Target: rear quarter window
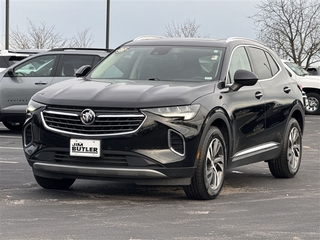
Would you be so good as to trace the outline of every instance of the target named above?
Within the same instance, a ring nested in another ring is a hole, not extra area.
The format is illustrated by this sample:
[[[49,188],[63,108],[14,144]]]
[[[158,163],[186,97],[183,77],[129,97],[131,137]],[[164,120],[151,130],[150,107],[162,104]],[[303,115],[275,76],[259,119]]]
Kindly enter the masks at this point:
[[[258,48],[252,47],[248,47],[248,48],[254,69],[255,74],[257,75],[259,79],[267,79],[272,77],[272,73],[270,65],[264,50]]]

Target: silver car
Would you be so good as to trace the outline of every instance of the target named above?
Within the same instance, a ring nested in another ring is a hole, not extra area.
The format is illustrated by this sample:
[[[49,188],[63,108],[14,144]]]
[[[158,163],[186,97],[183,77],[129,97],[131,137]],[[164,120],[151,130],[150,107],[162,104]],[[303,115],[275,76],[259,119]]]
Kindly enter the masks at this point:
[[[0,121],[9,129],[15,131],[20,130],[25,119],[26,108],[29,101],[33,94],[46,87],[53,84],[73,77],[77,69],[85,65],[95,66],[98,62],[110,53],[111,49],[93,49],[91,48],[83,49],[58,48],[60,49],[53,49],[44,53],[40,53],[23,60],[11,66],[2,72],[0,74]]]

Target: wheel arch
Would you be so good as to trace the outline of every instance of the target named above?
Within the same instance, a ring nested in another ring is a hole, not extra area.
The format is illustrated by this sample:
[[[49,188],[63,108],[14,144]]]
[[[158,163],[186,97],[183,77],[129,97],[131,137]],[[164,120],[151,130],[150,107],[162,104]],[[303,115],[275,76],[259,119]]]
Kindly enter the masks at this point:
[[[316,93],[320,94],[320,89],[319,88],[315,88],[308,87],[304,88],[303,87],[303,91],[307,94],[308,93]]]
[[[299,124],[299,125],[301,129],[302,134],[303,134],[305,126],[305,124],[304,117],[305,119],[304,106],[303,108],[302,103],[299,102],[295,104],[290,113],[289,117],[287,121],[291,120],[289,119],[291,118],[295,118]]]
[[[206,120],[204,122],[202,129],[202,134],[201,139],[199,143],[198,152],[200,152],[201,151],[200,146],[202,146],[205,137],[205,133],[212,127],[214,126],[218,128],[221,132],[225,140],[227,151],[227,167],[228,169],[230,164],[229,155],[230,154],[232,147],[232,137],[230,124],[230,120],[227,114],[224,110],[220,108],[216,108],[211,111],[207,116]]]

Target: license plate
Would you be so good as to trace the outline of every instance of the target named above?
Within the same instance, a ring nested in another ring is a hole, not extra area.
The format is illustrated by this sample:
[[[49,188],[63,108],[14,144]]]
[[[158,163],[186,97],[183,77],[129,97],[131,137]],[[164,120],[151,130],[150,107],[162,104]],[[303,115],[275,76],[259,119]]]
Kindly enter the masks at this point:
[[[76,156],[95,157],[100,157],[100,140],[96,140],[78,139],[70,139],[70,155],[72,156]]]

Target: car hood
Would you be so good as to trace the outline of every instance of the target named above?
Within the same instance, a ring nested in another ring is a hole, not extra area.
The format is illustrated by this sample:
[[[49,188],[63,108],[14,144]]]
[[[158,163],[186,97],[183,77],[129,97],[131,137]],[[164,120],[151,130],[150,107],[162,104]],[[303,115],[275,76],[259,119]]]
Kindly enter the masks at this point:
[[[67,105],[93,107],[93,106],[114,107],[131,107],[138,108],[164,106],[169,106],[190,104],[200,97],[214,92],[215,82],[180,82],[158,81],[131,81],[125,80],[105,81],[92,81],[77,78],[54,84],[40,91],[34,95],[32,99],[41,103],[53,105]]]
[[[320,89],[320,76],[307,75],[305,76],[298,76],[297,78],[297,82],[302,85],[303,88],[315,88]]]

